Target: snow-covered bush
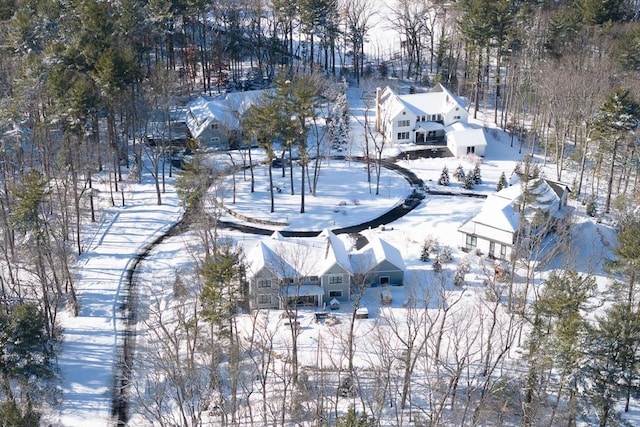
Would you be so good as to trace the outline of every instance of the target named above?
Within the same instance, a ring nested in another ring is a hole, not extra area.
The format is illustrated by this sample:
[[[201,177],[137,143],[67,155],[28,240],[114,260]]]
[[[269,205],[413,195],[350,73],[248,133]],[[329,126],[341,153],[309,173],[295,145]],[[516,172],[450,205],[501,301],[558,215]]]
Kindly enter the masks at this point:
[[[468,190],[472,190],[474,186],[474,178],[473,171],[469,171],[464,177],[463,188]]]
[[[438,179],[438,184],[444,186],[448,186],[450,182],[450,180],[447,166],[445,165],[442,170],[439,180]]]
[[[463,182],[465,179],[465,173],[462,165],[460,164],[459,164],[454,172],[454,178],[459,182]]]

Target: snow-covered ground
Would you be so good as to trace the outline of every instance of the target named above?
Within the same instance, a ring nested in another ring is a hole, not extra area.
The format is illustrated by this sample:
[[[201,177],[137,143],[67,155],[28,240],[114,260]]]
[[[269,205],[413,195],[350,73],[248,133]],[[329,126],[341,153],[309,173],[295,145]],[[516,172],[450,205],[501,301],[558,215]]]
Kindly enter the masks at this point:
[[[85,245],[85,252],[78,261],[76,287],[80,305],[80,316],[72,317],[66,312],[60,319],[65,334],[59,361],[62,378],[62,405],[51,421],[66,426],[104,426],[112,424],[110,410],[116,347],[123,324],[117,321],[118,302],[126,280],[126,270],[143,247],[178,220],[182,211],[170,179],[161,206],[157,206],[155,190],[149,174],[145,172],[142,184],[128,183],[124,192],[126,206],[111,208],[104,213],[102,220],[84,234],[91,236]],[[229,191],[224,199],[231,209],[247,216],[286,222],[291,230],[335,228],[362,223],[378,216],[400,203],[412,190],[407,181],[396,173],[385,170],[381,178],[379,195],[375,196],[375,181],[370,187],[362,163],[332,160],[322,166],[317,197],[306,195],[304,214],[299,214],[300,200],[298,188],[294,197],[288,194],[289,177],[282,179],[275,170],[276,183],[283,191],[276,194],[276,214],[268,214],[268,184],[266,170],[260,166],[256,170],[256,193],[247,192],[248,182],[238,175],[235,204],[231,204]],[[430,265],[420,261],[420,247],[428,235],[452,248],[455,260],[468,256],[458,249],[463,240],[456,230],[482,207],[483,199],[454,195],[448,196],[428,195],[412,212],[381,229],[365,230],[363,234],[378,233],[401,250],[407,267],[407,285],[394,289],[393,305],[383,309],[400,320],[404,313],[403,303],[417,292],[428,293],[432,273]],[[601,287],[605,287],[609,280],[603,270],[603,259],[610,257],[616,234],[611,228],[584,217],[582,207],[578,206],[578,217],[569,251],[547,268],[575,267],[579,272],[595,274]],[[193,232],[169,239],[157,247],[143,264],[140,282],[149,301],[171,289],[180,271],[189,269],[193,262],[198,238]],[[504,172],[508,178],[522,156],[504,133],[494,129],[487,132],[489,144],[481,168],[483,182],[473,191],[487,194],[494,191],[500,175]],[[414,172],[431,188],[435,188],[443,166],[447,166],[451,176],[459,163],[468,171],[474,165],[464,159],[437,158],[398,161],[400,165]],[[302,363],[315,363],[320,342],[329,338],[323,325],[314,322],[311,311],[301,318],[304,328],[301,338]],[[468,275],[469,290],[463,298],[469,309],[475,306],[474,297],[482,282],[480,260],[472,259],[474,271]],[[371,323],[363,322],[358,336],[370,335],[380,306],[377,291],[369,290],[362,303],[373,313]],[[223,229],[221,235],[233,238],[247,246],[264,237]],[[362,133],[354,119],[352,139],[360,143]],[[387,148],[386,155],[395,155],[408,147],[392,146]],[[360,111],[356,92],[351,92],[352,111]],[[452,180],[449,190],[459,191],[462,185]],[[144,425],[143,420],[134,412],[133,424]],[[226,213],[222,220],[239,221]],[[240,317],[240,324],[251,322],[249,317]],[[454,263],[444,268],[454,269]],[[361,354],[362,361],[369,356]]]
[[[165,231],[181,217],[182,209],[171,185],[163,196],[163,205],[157,206],[154,182],[147,173],[141,184],[123,182],[125,207],[107,208],[100,221],[84,231],[87,237],[84,252],[77,261],[76,290],[79,302],[79,315],[75,318],[65,311],[60,317],[64,338],[58,361],[62,378],[62,404],[58,413],[51,422],[69,426],[102,426],[111,425],[111,402],[114,383],[114,367],[117,344],[124,325],[117,320],[120,308],[118,304],[126,290],[127,270],[143,247]],[[117,204],[122,202],[121,194],[117,194]]]

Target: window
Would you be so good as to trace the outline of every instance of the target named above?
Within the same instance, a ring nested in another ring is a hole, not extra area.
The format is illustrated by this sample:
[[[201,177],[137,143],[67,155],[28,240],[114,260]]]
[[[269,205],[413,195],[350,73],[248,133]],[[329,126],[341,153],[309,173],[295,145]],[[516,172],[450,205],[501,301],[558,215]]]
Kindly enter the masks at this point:
[[[318,276],[311,276],[308,278],[309,282],[318,282]]]
[[[410,120],[399,120],[398,123],[398,127],[409,127],[410,125]]]
[[[500,250],[500,258],[504,259],[506,258],[507,246],[505,245],[501,245]]]
[[[329,292],[329,297],[332,298],[341,298],[343,294],[341,290],[335,290]]]
[[[257,296],[258,304],[271,304],[271,295],[269,294],[258,294]]]
[[[220,142],[220,138],[218,137],[211,137],[211,143],[215,144]]]
[[[409,132],[399,132],[397,135],[397,139],[400,140],[405,140],[409,139]]]
[[[434,115],[436,114],[432,115],[431,116],[431,121],[438,121],[438,115]]]
[[[258,279],[257,282],[257,287],[260,288],[271,288],[272,284],[270,279]]]
[[[467,147],[467,154],[470,154],[475,153],[475,146],[471,146]]]
[[[456,120],[460,120],[461,118],[461,116],[454,116],[453,119]]]
[[[489,254],[490,256],[494,256],[495,250],[495,242],[490,242],[489,249]]]
[[[465,248],[468,250],[472,249],[476,247],[477,247],[477,237],[472,235],[466,235],[466,244]]]
[[[211,129],[214,130],[220,129],[219,128],[219,124],[217,123],[212,123],[211,125]]]
[[[387,276],[382,276],[384,277],[380,277],[379,281],[380,285],[384,286],[389,284],[390,282],[390,278]]]
[[[328,283],[331,284],[341,284],[343,283],[343,279],[342,275],[329,275],[328,278]]]
[[[435,138],[436,136],[436,131],[428,131],[427,133],[427,137],[430,138]]]

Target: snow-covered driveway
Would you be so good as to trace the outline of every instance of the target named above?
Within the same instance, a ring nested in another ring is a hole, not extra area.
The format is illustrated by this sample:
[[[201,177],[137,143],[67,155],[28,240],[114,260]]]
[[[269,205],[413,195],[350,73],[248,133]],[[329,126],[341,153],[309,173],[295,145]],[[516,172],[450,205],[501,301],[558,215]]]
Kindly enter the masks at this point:
[[[152,180],[148,178],[141,184],[124,183],[125,206],[108,209],[85,243],[85,251],[78,261],[75,285],[80,308],[78,317],[72,317],[69,312],[61,313],[60,320],[64,336],[59,362],[62,379],[62,403],[55,421],[67,427],[76,426],[90,426],[94,427],[111,425],[111,405],[114,369],[118,336],[124,325],[118,320],[119,300],[127,285],[127,270],[145,245],[170,228],[180,217],[182,209],[172,186],[167,186],[167,192],[162,195],[163,205],[157,205],[155,188]],[[122,203],[122,196],[117,194],[116,203]]]

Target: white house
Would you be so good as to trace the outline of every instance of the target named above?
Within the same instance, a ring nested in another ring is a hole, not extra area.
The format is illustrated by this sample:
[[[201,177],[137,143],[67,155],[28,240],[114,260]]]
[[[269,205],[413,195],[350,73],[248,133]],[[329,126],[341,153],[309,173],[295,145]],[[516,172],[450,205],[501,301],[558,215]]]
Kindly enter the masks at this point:
[[[351,284],[354,278],[361,279],[365,276],[358,274],[361,267],[366,264],[368,269],[366,272],[367,284],[401,284],[404,271],[404,263],[398,250],[388,243],[376,238],[361,250],[356,252],[356,262],[343,241],[329,230],[325,230],[314,238],[285,238],[277,231],[268,239],[259,241],[254,247],[247,251],[248,268],[247,277],[249,284],[250,300],[249,304],[252,309],[283,308],[289,304],[308,305],[320,307],[333,300],[346,302],[350,296]]]
[[[567,217],[572,209],[566,205],[570,190],[566,185],[538,178],[529,180],[525,189],[521,183],[517,183],[498,192],[488,196],[480,212],[460,227],[459,232],[462,236],[462,248],[466,251],[477,250],[491,257],[504,260],[510,260],[518,239],[525,245],[527,239],[535,237],[541,237],[553,229],[557,222]]]
[[[376,90],[376,130],[384,135],[387,141],[394,143],[411,143],[422,144],[445,143],[445,127],[457,122],[467,123],[468,117],[464,101],[454,95],[438,82],[429,92],[404,95],[398,95],[389,87]]]

